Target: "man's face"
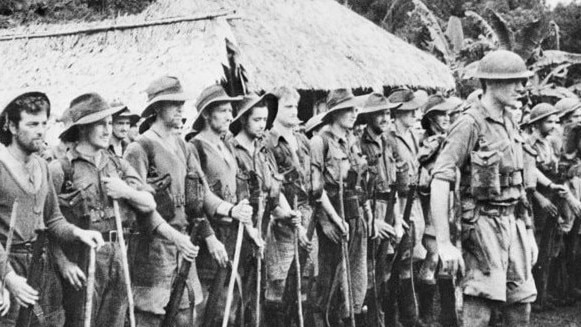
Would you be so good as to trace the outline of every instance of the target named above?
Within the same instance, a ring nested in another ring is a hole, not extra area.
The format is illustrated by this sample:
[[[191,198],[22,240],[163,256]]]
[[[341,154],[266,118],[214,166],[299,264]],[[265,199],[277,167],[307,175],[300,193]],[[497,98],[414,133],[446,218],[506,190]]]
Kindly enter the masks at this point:
[[[169,102],[162,107],[158,114],[160,118],[165,124],[167,127],[174,128],[179,127],[182,123],[182,118],[184,102]]]
[[[130,119],[125,117],[119,117],[115,119],[114,118],[112,134],[118,139],[125,139],[128,135],[128,133],[130,129]]]
[[[517,108],[520,103],[519,99],[521,98],[523,93],[525,90],[524,85],[526,84],[526,80],[520,79],[515,80],[493,81],[488,84],[489,89],[486,91],[491,93],[492,97],[503,106],[513,108]]]
[[[24,111],[20,112],[21,118],[17,126],[11,122],[9,126],[13,142],[21,149],[29,154],[35,152],[39,151],[43,148],[45,135],[47,128],[47,122],[48,120],[47,113],[45,110],[30,114]]]
[[[211,130],[221,135],[227,132],[229,128],[229,126],[233,119],[232,112],[232,107],[230,103],[222,103],[218,104],[212,108],[206,117],[206,122]]]
[[[267,107],[256,107],[251,109],[249,114],[246,117],[246,122],[244,125],[244,130],[249,136],[253,138],[262,137],[266,128],[268,117],[268,111]]]
[[[297,125],[299,121],[298,116],[298,99],[286,97],[287,98],[280,98],[278,104],[278,108],[276,120],[282,125],[289,128],[293,127]]]
[[[400,121],[400,122],[405,128],[409,128],[413,127],[416,123],[416,111],[418,110],[409,110],[407,111],[403,111],[398,113],[396,117],[396,120]]]
[[[386,132],[389,126],[390,119],[389,112],[388,110],[383,110],[371,114],[368,123],[369,127],[377,134],[382,134],[380,133]]]
[[[106,149],[109,145],[110,138],[112,133],[112,125],[113,125],[111,116],[110,116],[94,123],[90,124],[86,127],[86,139],[81,141],[87,142],[93,147],[97,149]]]
[[[348,108],[350,109],[341,110],[335,114],[335,119],[339,126],[345,129],[352,129],[355,123],[357,116],[357,109],[355,108]]]
[[[581,122],[581,108],[572,112],[567,119],[566,124],[576,124],[580,122]]]
[[[549,135],[555,131],[558,123],[558,119],[557,115],[552,115],[542,120],[539,125],[539,131],[542,136],[545,137]]]

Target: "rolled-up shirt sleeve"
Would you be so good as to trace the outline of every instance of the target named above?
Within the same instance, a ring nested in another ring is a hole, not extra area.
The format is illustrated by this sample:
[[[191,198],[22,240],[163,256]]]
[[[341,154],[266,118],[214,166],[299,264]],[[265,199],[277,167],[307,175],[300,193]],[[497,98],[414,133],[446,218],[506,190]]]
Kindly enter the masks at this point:
[[[437,159],[432,173],[433,179],[438,179],[452,183],[456,183],[456,169],[464,166],[467,162],[471,152],[475,147],[478,137],[478,127],[472,117],[465,114],[459,118],[453,126],[445,140],[441,151]]]

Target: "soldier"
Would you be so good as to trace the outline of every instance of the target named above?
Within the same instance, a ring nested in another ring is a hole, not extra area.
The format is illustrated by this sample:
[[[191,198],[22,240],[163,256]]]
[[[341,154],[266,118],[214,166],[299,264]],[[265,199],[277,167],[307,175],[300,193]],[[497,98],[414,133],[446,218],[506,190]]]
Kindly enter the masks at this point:
[[[398,193],[401,214],[405,211],[405,206],[411,206],[409,217],[403,217],[402,223],[413,222],[413,231],[405,242],[399,246],[399,256],[401,260],[395,263],[398,267],[399,291],[398,301],[399,305],[399,321],[405,326],[412,326],[418,322],[418,309],[416,297],[414,290],[416,287],[411,283],[415,283],[412,268],[413,264],[421,262],[426,256],[426,251],[421,242],[425,227],[424,217],[419,199],[415,194],[409,194],[414,192],[413,185],[417,185],[419,178],[420,166],[417,158],[422,136],[413,128],[416,122],[416,112],[427,102],[427,94],[423,91],[412,92],[411,90],[404,89],[394,91],[388,98],[389,102],[402,103],[402,105],[392,111],[394,118],[394,123],[388,131],[389,135],[394,141],[398,162],[396,186]],[[413,201],[408,204],[409,199]]]
[[[287,201],[294,204],[296,198],[296,207],[291,208],[300,211],[302,220],[300,224],[293,225],[284,220],[279,219],[271,221],[268,227],[265,256],[266,278],[265,301],[265,313],[271,318],[265,322],[270,326],[279,326],[293,320],[294,316],[288,318],[286,312],[294,312],[296,297],[288,293],[296,291],[296,271],[290,271],[295,252],[294,245],[294,233],[298,230],[301,247],[310,249],[310,240],[313,235],[308,235],[307,230],[313,231],[312,208],[309,199],[311,188],[310,180],[311,174],[311,165],[309,141],[303,134],[296,132],[296,128],[299,123],[298,114],[298,104],[300,97],[297,91],[283,86],[272,91],[276,99],[273,104],[277,113],[272,128],[267,132],[264,140],[267,151],[274,158],[278,174],[283,175],[282,193]],[[316,255],[316,250],[310,254]]]
[[[120,107],[124,108],[113,116],[113,126],[112,133],[110,141],[109,151],[113,154],[122,157],[130,141],[128,137],[131,126],[136,125],[139,120],[139,115],[131,113],[127,107],[121,103],[113,102],[110,107]]]
[[[317,284],[318,306],[325,309],[325,314],[333,318],[331,325],[337,325],[341,319],[363,327],[365,323],[362,308],[367,288],[367,238],[368,234],[363,210],[368,217],[372,216],[370,204],[363,191],[366,187],[361,182],[366,179],[367,167],[356,140],[350,133],[356,121],[356,112],[361,103],[361,99],[355,98],[349,89],[339,89],[330,92],[327,99],[328,110],[323,118],[329,127],[311,139],[311,152],[313,193],[321,198],[321,205],[317,212],[317,230],[319,238],[319,277]],[[349,241],[347,252],[345,242]],[[333,292],[340,289],[341,293]],[[354,317],[355,321],[349,320]]]
[[[0,121],[0,141],[4,146],[0,147],[0,176],[2,176],[0,204],[1,235],[0,258],[0,273],[2,285],[2,302],[0,315],[4,315],[10,306],[8,314],[0,319],[0,326],[15,326],[19,311],[32,307],[34,312],[31,326],[62,326],[64,316],[61,308],[62,294],[52,261],[45,251],[36,252],[42,256],[31,258],[32,249],[42,249],[45,245],[42,236],[42,232],[37,235],[34,230],[43,229],[48,230],[50,242],[72,245],[75,240],[94,248],[103,245],[101,234],[93,231],[85,231],[67,222],[59,209],[56,195],[48,169],[47,163],[35,154],[43,143],[46,129],[46,123],[50,114],[50,101],[44,93],[36,91],[26,91],[4,99]],[[43,276],[37,281],[26,276]],[[6,252],[7,243],[11,243],[10,253]],[[10,293],[10,301],[8,298],[6,290]],[[36,268],[40,270],[32,272]]]
[[[122,111],[123,107],[110,107],[101,96],[95,93],[88,93],[75,98],[68,109],[69,121],[59,138],[63,141],[75,144],[64,157],[54,161],[49,166],[55,189],[59,195],[61,209],[68,221],[82,228],[96,231],[102,234],[106,243],[96,254],[95,292],[93,296],[92,325],[101,326],[123,326],[128,306],[127,292],[123,269],[119,243],[115,242],[116,228],[112,200],[120,201],[123,223],[128,232],[135,227],[135,214],[146,215],[155,210],[155,202],[151,194],[143,189],[143,182],[128,162],[107,151],[110,143],[112,116]],[[81,290],[86,282],[86,268],[81,262],[87,262],[87,252],[80,248],[64,248],[65,254],[59,246],[54,252],[61,274],[64,278],[63,289],[66,295],[63,301],[67,326],[82,326],[84,319],[84,310],[85,296]],[[154,225],[150,229],[158,227]]]
[[[194,148],[200,160],[201,167],[213,192],[225,201],[232,203],[239,201],[239,206],[245,208],[250,207],[248,200],[244,195],[238,193],[238,179],[242,178],[230,144],[225,140],[232,118],[232,103],[241,101],[242,97],[230,97],[220,85],[213,85],[203,90],[197,101],[198,115],[193,124],[193,129],[198,132],[189,142]],[[209,327],[222,322],[224,311],[224,300],[228,295],[233,297],[233,307],[237,307],[239,299],[237,293],[229,295],[220,280],[226,277],[228,270],[225,264],[211,258],[207,252],[202,252],[198,263],[204,296],[204,321]],[[241,220],[236,223],[231,215],[215,215],[210,217],[210,221],[218,239],[226,246],[227,258],[232,260],[236,251],[243,252],[240,257],[243,258],[247,256],[248,241],[253,241],[256,247],[262,247],[262,240],[253,226],[250,218]],[[237,234],[238,224],[242,224],[249,239],[243,236],[242,248],[237,249],[238,236]],[[231,268],[240,275],[242,281],[246,280],[244,268],[240,265]],[[234,321],[236,317],[236,310],[230,310],[229,324],[240,323]]]
[[[233,216],[237,219],[250,219],[251,209],[245,205],[235,206],[220,199],[212,193],[204,179],[195,154],[184,141],[176,136],[174,129],[181,124],[183,105],[191,97],[184,93],[181,84],[176,77],[164,76],[153,81],[146,90],[149,101],[141,115],[151,121],[149,129],[145,129],[135,142],[128,146],[125,156],[143,179],[154,188],[157,211],[167,223],[159,226],[156,233],[143,233],[134,238],[132,247],[133,261],[132,281],[134,286],[137,326],[160,326],[169,298],[172,281],[176,275],[179,255],[191,260],[194,255],[189,238],[185,233],[194,218],[201,218],[197,239],[203,240],[202,244],[214,259],[225,266],[228,259],[224,246],[217,238],[207,219],[200,217],[189,217],[186,211],[188,207],[195,206],[198,201],[202,201],[204,212],[209,215]],[[192,265],[187,281],[188,291],[181,300],[176,326],[191,326],[194,305],[202,302],[203,296],[195,265]],[[203,199],[191,198],[186,191],[186,184],[195,179],[203,180]]]
[[[378,93],[373,93],[367,96],[362,110],[358,115],[356,124],[366,123],[365,128],[359,140],[359,145],[369,165],[369,180],[367,192],[372,197],[372,208],[374,215],[374,227],[375,235],[371,234],[371,240],[368,245],[368,269],[371,273],[370,277],[375,276],[375,281],[370,280],[368,290],[367,301],[371,316],[368,320],[370,326],[394,325],[394,314],[395,308],[392,304],[395,297],[395,291],[388,289],[388,282],[391,272],[391,264],[395,250],[394,246],[403,235],[403,226],[396,202],[395,190],[396,170],[396,155],[393,140],[389,138],[387,133],[390,123],[390,110],[399,107],[401,103],[391,103],[382,95]],[[387,317],[384,324],[384,312]]]
[[[564,269],[566,262],[563,251],[558,251],[563,247],[564,235],[572,230],[576,212],[581,208],[577,199],[569,192],[564,195],[555,196],[550,190],[538,188],[533,193],[533,208],[538,241],[540,241],[541,249],[539,265],[534,270],[536,282],[539,292],[538,301],[540,305],[540,309],[544,309],[546,293],[547,279],[552,266],[559,266],[554,263],[561,263],[557,270]],[[558,109],[548,104],[542,103],[535,106],[531,111],[529,124],[532,128],[532,134],[526,142],[536,151],[536,168],[553,183],[561,184],[567,182],[567,187],[575,189],[576,181],[569,181],[564,171],[564,167],[559,165],[559,153],[556,154],[550,138],[554,131],[558,122]],[[563,303],[567,301],[568,289],[566,279],[560,293],[564,296],[559,300]],[[557,262],[551,263],[553,258],[556,259],[560,257]],[[564,276],[570,272],[564,271]]]
[[[270,227],[271,222],[267,219],[270,215],[273,219],[272,225],[276,222],[289,225],[293,223],[303,229],[300,218],[300,214],[292,211],[287,200],[280,191],[282,183],[282,176],[278,174],[273,154],[268,152],[263,142],[263,138],[267,124],[272,126],[273,113],[269,111],[264,98],[272,95],[268,94],[260,97],[254,96],[245,96],[240,104],[237,117],[233,119],[230,129],[235,137],[230,140],[240,170],[243,176],[248,178],[248,187],[250,191],[250,196],[252,200],[255,188],[261,191],[257,195],[262,202],[260,211],[255,203],[255,211],[258,215],[253,223],[261,232],[261,237],[266,238],[268,229],[263,227]],[[269,325],[281,312],[267,311],[265,323]],[[303,246],[309,249],[310,243],[306,238],[306,232],[303,231],[301,240]],[[275,238],[269,237],[265,247],[277,246]],[[250,300],[255,299],[254,289],[244,302],[253,304],[256,302]],[[254,270],[258,269],[255,263],[250,262],[245,266]],[[264,260],[268,262],[278,259],[267,256]],[[284,320],[279,320],[276,325],[279,326],[284,323]],[[270,254],[271,250],[266,252]],[[251,312],[256,313],[253,309]]]
[[[530,305],[536,298],[536,290],[531,270],[538,252],[534,238],[531,223],[515,217],[515,206],[523,194],[523,142],[506,107],[514,107],[524,89],[524,83],[533,74],[526,69],[524,61],[517,54],[504,50],[488,53],[480,62],[475,76],[481,80],[483,91],[481,99],[465,112],[452,127],[433,169],[432,191],[430,205],[443,272],[453,275],[466,264],[463,285],[464,298],[463,321],[466,326],[488,326],[492,309],[502,305],[504,323],[508,326],[525,326],[529,325]],[[448,218],[448,199],[451,186],[456,180],[456,168],[461,170],[460,184],[461,194],[463,254],[451,243]],[[559,189],[556,184],[549,183],[550,189]],[[512,244],[507,249],[504,244]]]
[[[447,99],[453,108],[448,111],[448,115],[450,120],[450,124],[453,124],[457,119],[464,109],[465,103],[466,102],[461,99],[457,97],[453,96]]]

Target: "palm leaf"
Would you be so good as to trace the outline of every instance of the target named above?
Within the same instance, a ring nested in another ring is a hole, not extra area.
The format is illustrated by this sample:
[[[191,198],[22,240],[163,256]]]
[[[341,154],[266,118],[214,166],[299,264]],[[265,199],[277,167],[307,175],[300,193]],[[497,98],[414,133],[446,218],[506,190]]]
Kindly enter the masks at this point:
[[[422,23],[423,27],[421,32],[422,38],[421,42],[425,43],[427,41],[426,34],[429,34],[429,46],[441,53],[447,64],[451,59],[452,54],[448,45],[448,42],[435,16],[425,5],[421,0],[412,0],[415,7],[410,16],[416,15]]]
[[[462,26],[462,22],[460,18],[456,16],[450,16],[448,21],[448,25],[445,32],[448,39],[454,52],[457,53],[462,49],[464,41],[464,35]]]
[[[495,32],[496,37],[497,35],[498,44],[499,48],[508,50],[512,50],[514,43],[513,41],[514,37],[513,33],[510,29],[507,22],[498,14],[494,10],[490,9],[488,10],[490,19],[489,19],[491,27]]]
[[[535,50],[539,48],[542,41],[546,36],[548,31],[547,26],[547,21],[543,18],[534,21],[527,24],[517,35],[517,39],[519,40],[514,47],[514,51],[522,57],[525,61],[529,59]]]
[[[489,42],[493,43],[497,43],[498,38],[495,31],[485,19],[480,15],[473,11],[466,11],[465,13],[466,17],[468,17],[476,21],[477,25],[482,31],[484,36]]]

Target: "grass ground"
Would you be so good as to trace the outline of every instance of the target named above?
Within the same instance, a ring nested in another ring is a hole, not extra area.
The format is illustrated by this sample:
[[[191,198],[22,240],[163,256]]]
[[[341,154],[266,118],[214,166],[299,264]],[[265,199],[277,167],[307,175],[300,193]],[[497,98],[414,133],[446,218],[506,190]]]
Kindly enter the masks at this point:
[[[531,327],[581,327],[581,302],[578,302],[575,306],[565,307],[558,308],[552,311],[545,312],[539,313],[533,313],[531,316]]]

